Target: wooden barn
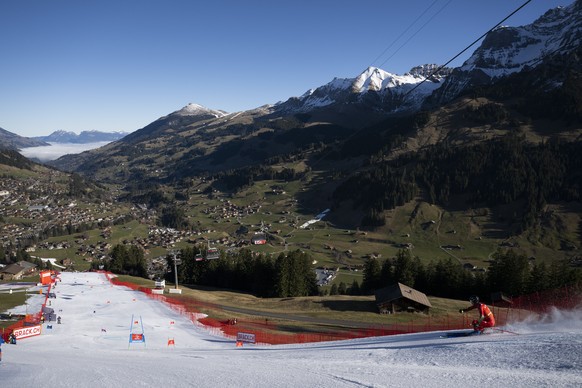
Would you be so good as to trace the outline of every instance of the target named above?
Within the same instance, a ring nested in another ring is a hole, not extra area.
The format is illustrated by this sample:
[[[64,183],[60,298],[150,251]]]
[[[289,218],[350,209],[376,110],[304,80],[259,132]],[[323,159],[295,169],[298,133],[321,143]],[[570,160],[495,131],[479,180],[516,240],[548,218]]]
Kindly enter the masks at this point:
[[[397,283],[388,287],[377,290],[375,294],[376,303],[379,309],[380,313],[413,312],[419,312],[428,313],[432,305],[425,294],[405,285],[400,283]]]
[[[27,273],[28,269],[18,265],[19,264],[10,264],[0,270],[0,279],[5,280],[18,280],[20,279]]]

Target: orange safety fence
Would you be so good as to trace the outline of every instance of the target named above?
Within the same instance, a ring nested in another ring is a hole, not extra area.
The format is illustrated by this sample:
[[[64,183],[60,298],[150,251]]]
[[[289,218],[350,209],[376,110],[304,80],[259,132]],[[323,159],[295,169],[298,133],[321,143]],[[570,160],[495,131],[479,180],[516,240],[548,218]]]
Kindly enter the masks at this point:
[[[49,284],[47,291],[45,295],[44,302],[42,303],[40,311],[26,314],[23,319],[19,320],[3,329],[1,335],[5,342],[8,342],[9,337],[12,332],[16,329],[23,327],[30,326],[35,326],[41,323],[43,313],[43,309],[46,305],[51,291],[51,284]]]
[[[474,317],[468,314],[456,315],[447,315],[438,319],[430,316],[406,323],[399,323],[361,327],[335,327],[319,332],[295,332],[264,317],[249,317],[242,319],[237,319],[235,325],[233,320],[225,320],[221,321],[204,315],[199,312],[205,308],[221,310],[221,306],[191,298],[181,299],[171,296],[153,294],[150,288],[138,286],[132,283],[120,281],[108,274],[108,278],[113,284],[127,287],[134,290],[144,292],[150,298],[164,302],[175,311],[187,317],[195,324],[201,326],[215,334],[219,334],[235,340],[238,332],[251,332],[255,334],[256,342],[264,344],[282,344],[333,341],[378,336],[461,329],[468,329]],[[572,286],[561,289],[515,298],[510,306],[491,306],[497,321],[497,326],[502,326],[510,322],[520,320],[531,314],[546,311],[552,306],[560,308],[574,308],[580,305],[580,287]]]

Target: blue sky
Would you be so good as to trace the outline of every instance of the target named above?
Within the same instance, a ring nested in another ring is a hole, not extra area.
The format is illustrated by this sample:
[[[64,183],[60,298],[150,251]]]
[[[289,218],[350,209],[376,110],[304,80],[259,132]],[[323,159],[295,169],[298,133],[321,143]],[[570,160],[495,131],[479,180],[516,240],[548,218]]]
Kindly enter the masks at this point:
[[[0,2],[0,127],[22,136],[41,136],[60,130],[78,132],[88,130],[132,132],[169,113],[191,103],[232,112],[249,109],[301,95],[308,90],[329,83],[334,77],[354,78],[369,66],[377,66],[391,73],[402,74],[417,65],[428,63],[444,63],[526,1],[500,0],[476,1],[458,0],[354,1],[338,0],[248,1],[142,0],[8,0]],[[529,24],[551,8],[570,5],[574,0],[533,0],[504,24],[514,26]],[[473,52],[473,48],[451,65],[457,66]]]

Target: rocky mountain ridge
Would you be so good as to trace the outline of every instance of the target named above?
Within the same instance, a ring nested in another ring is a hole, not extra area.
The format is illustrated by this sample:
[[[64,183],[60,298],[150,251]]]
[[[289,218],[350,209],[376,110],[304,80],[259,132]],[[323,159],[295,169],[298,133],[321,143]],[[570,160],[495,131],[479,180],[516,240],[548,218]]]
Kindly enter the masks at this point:
[[[32,138],[28,138],[17,135],[2,128],[0,128],[0,148],[9,149],[19,149],[29,147],[44,146],[49,145],[45,142],[37,139]]]
[[[281,103],[230,114],[192,104],[157,120],[112,145],[77,155],[64,157],[54,162],[56,167],[119,181],[117,177],[131,176],[130,170],[137,170],[153,179],[172,179],[253,165],[313,146],[334,144],[340,148],[351,147],[354,151],[349,155],[375,153],[386,141],[393,150],[414,150],[404,144],[435,144],[424,136],[443,141],[450,137],[446,133],[464,133],[465,141],[477,141],[502,133],[466,130],[451,121],[439,125],[437,132],[422,127],[431,123],[431,119],[412,119],[413,126],[394,131],[389,123],[399,117],[434,114],[456,99],[475,94],[476,88],[490,87],[487,98],[481,102],[502,111],[515,111],[505,119],[515,127],[529,115],[541,114],[555,103],[554,111],[576,111],[576,88],[580,81],[573,75],[580,71],[580,61],[576,61],[580,54],[581,0],[568,7],[551,10],[530,25],[519,27],[503,27],[492,31],[464,64],[456,69],[441,68],[436,65],[419,66],[402,76],[371,67],[352,79],[335,79],[327,84]],[[512,107],[504,107],[508,89],[514,90]],[[357,152],[353,144],[370,143],[370,138],[378,141]],[[542,102],[541,109],[528,108],[533,112],[527,112],[528,107]],[[529,131],[536,128],[530,126],[520,126]],[[506,97],[497,98],[503,89]],[[560,96],[548,95],[550,89]],[[117,171],[123,164],[125,172]],[[406,137],[395,144],[399,136]],[[553,112],[557,118],[563,113]],[[561,106],[556,102],[565,99]]]
[[[554,58],[566,57],[579,51],[582,43],[582,2],[577,1],[567,7],[560,7],[549,10],[531,24],[519,27],[499,27],[488,34],[472,55],[461,67],[454,69],[444,83],[429,100],[432,106],[442,104],[452,100],[465,90],[494,83],[505,77],[524,71],[528,71],[550,61]],[[556,88],[564,82],[563,76],[558,71],[545,79],[546,88]]]
[[[121,139],[129,133],[119,131],[113,132],[105,132],[93,130],[89,131],[82,131],[81,133],[77,134],[71,131],[57,130],[47,136],[38,136],[33,138],[44,142],[65,143],[81,144],[98,142],[109,141],[115,141]]]

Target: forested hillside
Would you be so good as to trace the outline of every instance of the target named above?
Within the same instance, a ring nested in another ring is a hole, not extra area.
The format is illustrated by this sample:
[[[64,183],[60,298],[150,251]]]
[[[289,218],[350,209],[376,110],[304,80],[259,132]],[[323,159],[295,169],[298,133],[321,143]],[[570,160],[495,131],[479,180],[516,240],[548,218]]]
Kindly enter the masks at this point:
[[[522,231],[530,227],[539,220],[544,205],[550,202],[569,201],[579,201],[582,193],[582,143],[550,142],[537,145],[526,143],[522,136],[517,135],[462,148],[454,148],[441,144],[414,154],[409,154],[387,162],[375,163],[372,157],[366,170],[355,174],[344,182],[334,193],[335,205],[347,200],[354,200],[357,206],[364,208],[368,215],[364,220],[364,226],[375,226],[384,225],[382,211],[401,205],[420,194],[429,202],[447,207],[454,196],[466,195],[465,207],[496,206],[503,205],[518,201],[522,204],[518,215]]]
[[[371,259],[366,261],[361,289],[363,294],[369,294],[389,283],[400,282],[430,295],[458,299],[465,299],[469,294],[489,295],[502,291],[508,296],[515,296],[535,293],[550,289],[557,289],[566,285],[576,284],[582,281],[582,272],[571,267],[567,261],[555,260],[549,265],[542,263],[531,264],[527,257],[512,250],[500,251],[494,254],[488,272],[473,272],[465,270],[452,259],[433,261],[426,264],[411,255],[409,251],[401,250],[395,258],[383,260]]]
[[[3,165],[15,167],[21,169],[25,169],[29,170],[32,168],[33,162],[23,156],[15,150],[4,149],[0,149],[0,164]]]

